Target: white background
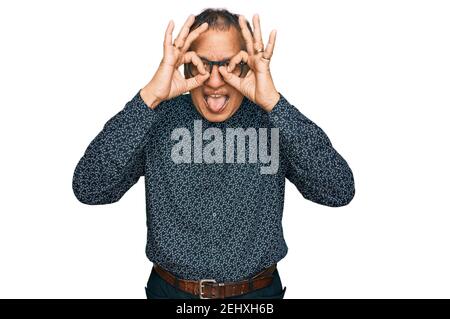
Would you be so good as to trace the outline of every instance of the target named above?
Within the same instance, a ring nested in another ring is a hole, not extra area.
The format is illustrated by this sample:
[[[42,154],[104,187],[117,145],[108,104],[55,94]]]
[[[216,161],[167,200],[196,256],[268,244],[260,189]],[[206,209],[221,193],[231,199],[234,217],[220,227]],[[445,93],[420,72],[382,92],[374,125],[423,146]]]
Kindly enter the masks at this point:
[[[290,252],[279,264],[282,281],[287,287],[286,298],[450,298],[450,221],[448,199],[449,162],[450,54],[450,3],[446,1],[161,1],[107,1],[2,1],[0,5],[0,79],[1,133],[0,298],[145,298],[144,288],[152,266],[145,255],[146,232],[144,185],[143,177],[117,204],[90,207],[77,201],[71,187],[74,168],[91,140],[99,133],[106,121],[118,112],[150,79],[162,56],[163,34],[169,20],[175,20],[175,36],[189,14],[197,14],[206,7],[225,7],[250,19],[253,13],[259,13],[265,42],[272,28],[279,31],[272,66],[276,88],[293,104],[326,132],[334,146],[349,163],[355,175],[356,197],[347,207],[337,208],[321,206],[305,200],[292,184],[287,183],[283,230]]]

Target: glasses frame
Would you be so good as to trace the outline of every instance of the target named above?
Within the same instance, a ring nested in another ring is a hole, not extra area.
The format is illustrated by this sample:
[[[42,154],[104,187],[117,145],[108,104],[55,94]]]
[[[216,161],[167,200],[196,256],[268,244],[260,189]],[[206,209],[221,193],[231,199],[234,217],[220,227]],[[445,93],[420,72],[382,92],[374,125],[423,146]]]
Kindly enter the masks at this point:
[[[214,65],[217,65],[218,67],[222,66],[226,66],[230,61],[228,58],[228,60],[216,61],[211,61],[207,59],[203,58],[199,58],[205,63],[208,63],[211,70],[212,71]],[[240,70],[239,77],[242,78],[248,73],[248,64],[242,61],[235,65],[240,67]],[[187,73],[190,77],[194,77],[194,76],[191,69],[193,65],[193,63],[191,62],[186,64],[185,65],[187,72]],[[246,69],[247,66],[247,71]]]

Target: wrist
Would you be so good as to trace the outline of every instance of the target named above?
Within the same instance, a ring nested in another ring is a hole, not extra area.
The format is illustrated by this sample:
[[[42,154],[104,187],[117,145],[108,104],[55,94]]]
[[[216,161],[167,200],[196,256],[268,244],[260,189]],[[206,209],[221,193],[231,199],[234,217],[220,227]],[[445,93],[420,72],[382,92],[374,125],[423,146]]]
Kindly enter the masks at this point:
[[[145,104],[151,109],[155,109],[157,106],[161,101],[161,100],[156,97],[147,86],[140,90],[140,95]]]
[[[275,106],[277,104],[281,97],[279,93],[277,91],[267,99],[267,103],[265,104],[263,108],[266,112],[270,112]]]

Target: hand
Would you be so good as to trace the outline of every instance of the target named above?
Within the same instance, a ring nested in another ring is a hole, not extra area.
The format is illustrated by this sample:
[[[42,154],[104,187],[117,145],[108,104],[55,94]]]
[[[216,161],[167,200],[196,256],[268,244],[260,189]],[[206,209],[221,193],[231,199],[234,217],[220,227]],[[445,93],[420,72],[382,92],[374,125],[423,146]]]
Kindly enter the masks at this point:
[[[154,109],[161,101],[170,99],[193,89],[201,85],[209,77],[200,58],[192,51],[186,52],[193,41],[203,32],[207,30],[208,26],[206,22],[189,34],[189,30],[195,19],[195,15],[190,15],[183,26],[173,44],[172,43],[172,33],[175,25],[171,19],[165,32],[164,45],[164,55],[155,74],[149,83],[140,92],[143,99],[150,108]],[[184,78],[178,69],[182,64],[191,62],[201,71],[197,76],[187,79]]]
[[[261,33],[259,15],[254,15],[253,20],[254,38],[251,34],[247,26],[246,21],[244,16],[239,16],[239,22],[246,45],[246,51],[241,51],[231,59],[228,68],[222,66],[218,69],[225,81],[237,89],[245,96],[268,112],[272,109],[279,100],[280,96],[274,85],[271,75],[269,66],[271,56],[272,58],[276,37],[276,30],[272,30],[269,37],[269,41],[264,51],[264,46]],[[242,61],[247,63],[250,69],[245,77],[241,78],[231,72],[237,64]]]

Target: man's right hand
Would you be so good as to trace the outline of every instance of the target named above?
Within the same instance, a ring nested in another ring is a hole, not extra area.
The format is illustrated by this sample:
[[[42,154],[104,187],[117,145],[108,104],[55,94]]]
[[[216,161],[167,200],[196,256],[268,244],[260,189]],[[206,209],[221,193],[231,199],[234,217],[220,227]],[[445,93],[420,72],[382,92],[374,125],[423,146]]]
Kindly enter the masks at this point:
[[[190,33],[189,30],[195,19],[195,15],[190,15],[172,45],[172,34],[174,27],[174,23],[171,19],[165,32],[164,45],[164,56],[155,74],[151,80],[140,92],[142,98],[149,108],[154,109],[161,101],[171,99],[195,88],[201,85],[208,79],[210,75],[205,69],[201,60],[194,51],[187,52],[192,42],[202,33],[207,30],[208,26],[206,22]],[[192,63],[197,67],[200,72],[197,76],[187,79],[184,78],[178,69],[183,63]]]

